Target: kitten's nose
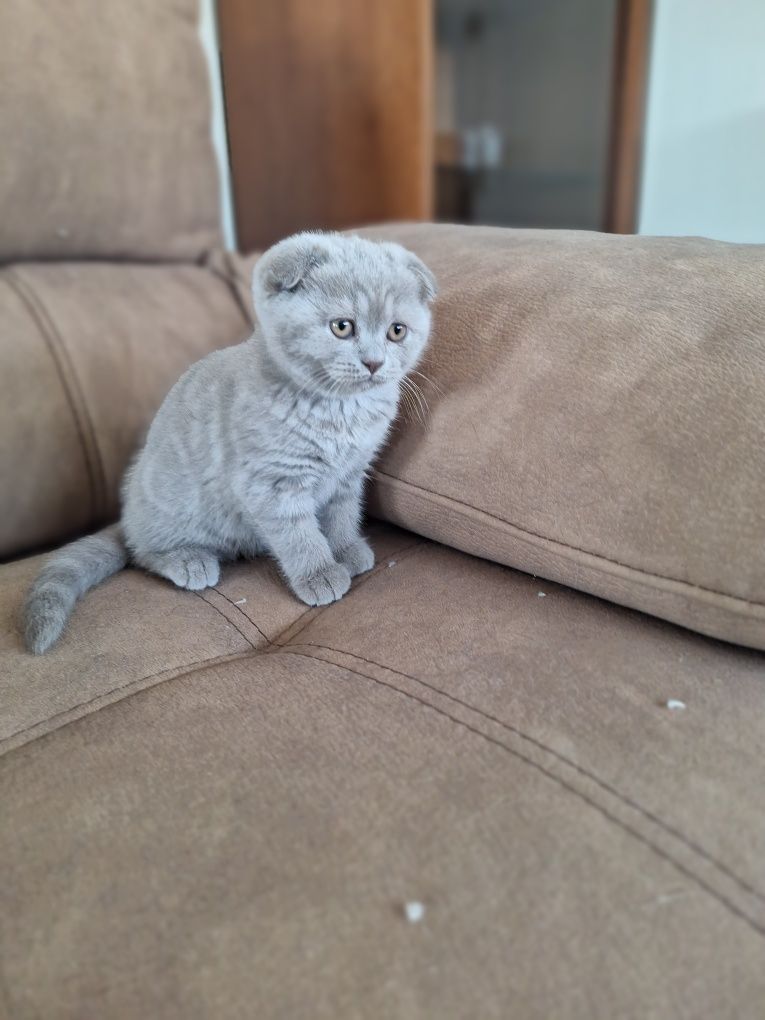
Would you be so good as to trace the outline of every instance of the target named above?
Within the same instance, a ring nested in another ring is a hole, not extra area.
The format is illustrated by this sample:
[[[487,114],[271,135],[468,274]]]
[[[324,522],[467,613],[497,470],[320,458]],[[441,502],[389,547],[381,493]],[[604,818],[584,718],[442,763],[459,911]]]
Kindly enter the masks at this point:
[[[370,375],[374,375],[379,369],[382,366],[383,362],[378,360],[363,360],[362,364],[369,369]]]

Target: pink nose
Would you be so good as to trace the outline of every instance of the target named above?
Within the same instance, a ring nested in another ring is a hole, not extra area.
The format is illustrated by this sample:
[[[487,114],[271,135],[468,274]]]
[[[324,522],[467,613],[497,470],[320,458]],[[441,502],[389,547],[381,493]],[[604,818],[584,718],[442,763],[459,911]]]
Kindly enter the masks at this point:
[[[361,363],[366,367],[367,367],[371,375],[374,375],[379,369],[383,363],[382,361],[377,361],[365,360]]]

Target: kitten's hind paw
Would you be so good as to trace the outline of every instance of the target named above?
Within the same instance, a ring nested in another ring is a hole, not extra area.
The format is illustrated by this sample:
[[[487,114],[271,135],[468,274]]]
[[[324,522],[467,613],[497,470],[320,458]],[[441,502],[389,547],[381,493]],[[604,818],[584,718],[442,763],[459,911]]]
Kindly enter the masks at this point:
[[[368,542],[364,538],[359,538],[337,554],[338,561],[345,565],[350,573],[351,578],[371,570],[375,562],[374,552]]]
[[[292,579],[291,584],[296,595],[305,603],[311,606],[327,605],[341,598],[349,590],[351,576],[346,566],[338,563],[332,563],[327,566],[305,577]]]

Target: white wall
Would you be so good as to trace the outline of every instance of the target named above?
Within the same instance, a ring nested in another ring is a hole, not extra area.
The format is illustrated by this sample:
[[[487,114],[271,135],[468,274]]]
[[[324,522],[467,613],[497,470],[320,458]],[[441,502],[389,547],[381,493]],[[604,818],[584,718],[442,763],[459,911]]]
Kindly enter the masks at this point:
[[[208,65],[210,75],[212,106],[212,138],[219,170],[221,201],[221,221],[225,244],[230,249],[236,248],[236,240],[230,179],[227,140],[215,12],[217,0],[201,0],[199,30]]]
[[[640,233],[680,235],[704,235],[730,241],[765,242],[765,0],[655,0],[655,20],[649,84],[640,220]]]

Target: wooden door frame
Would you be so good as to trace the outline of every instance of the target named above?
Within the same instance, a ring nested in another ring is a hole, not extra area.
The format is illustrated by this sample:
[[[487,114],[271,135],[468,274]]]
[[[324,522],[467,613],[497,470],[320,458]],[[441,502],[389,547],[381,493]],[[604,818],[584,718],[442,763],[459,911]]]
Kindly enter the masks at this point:
[[[615,35],[613,67],[610,137],[606,179],[608,183],[604,213],[604,230],[615,233],[634,233],[637,228],[649,62],[653,19],[653,0],[618,0]]]
[[[432,50],[434,46],[432,0],[217,0],[217,19],[234,209],[239,245],[243,250],[262,249],[297,229],[342,229],[380,221],[429,219],[433,212]]]
[[[600,229],[616,233],[633,233],[637,228],[646,99],[654,2],[650,0],[616,0],[610,107],[609,140],[605,171],[606,189]],[[268,224],[261,225],[262,212],[253,179],[259,160],[258,137],[248,138],[250,111],[264,100],[249,69],[252,65],[251,46],[238,30],[234,13],[245,5],[256,11],[258,0],[218,0],[218,19],[235,215],[242,247],[262,247],[271,242],[282,229],[269,232]],[[387,208],[384,202],[370,209],[369,219],[402,218],[421,219],[433,217],[432,176],[432,130],[420,141],[419,171],[420,185],[418,196],[403,207]],[[420,107],[422,111],[432,108],[432,51],[423,54]],[[417,0],[420,26],[432,25],[432,0]],[[314,225],[341,226],[343,223],[323,222],[319,207]],[[320,77],[313,83],[319,94],[327,83]],[[428,116],[421,112],[421,125],[428,125]]]

